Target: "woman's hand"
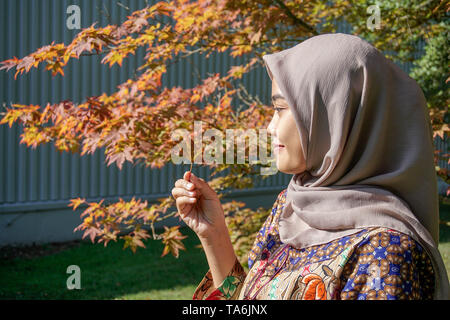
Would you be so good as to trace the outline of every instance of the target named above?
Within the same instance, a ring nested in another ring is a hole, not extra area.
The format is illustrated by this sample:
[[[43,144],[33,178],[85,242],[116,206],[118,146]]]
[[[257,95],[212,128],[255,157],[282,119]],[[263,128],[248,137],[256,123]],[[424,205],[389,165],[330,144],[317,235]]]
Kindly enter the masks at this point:
[[[172,194],[176,201],[178,212],[185,223],[197,234],[200,239],[207,239],[218,232],[228,232],[225,221],[223,209],[219,199],[215,191],[202,179],[187,171],[182,178],[175,182],[175,186],[172,190]]]

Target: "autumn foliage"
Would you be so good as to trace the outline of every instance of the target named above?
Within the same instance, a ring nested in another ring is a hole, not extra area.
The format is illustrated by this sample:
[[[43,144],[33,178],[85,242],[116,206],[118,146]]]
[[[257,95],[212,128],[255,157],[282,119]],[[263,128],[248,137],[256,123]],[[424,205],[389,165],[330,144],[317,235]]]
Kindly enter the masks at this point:
[[[403,54],[397,58],[407,61],[413,52],[410,39],[427,38],[442,31],[441,24],[429,23],[446,15],[443,3],[429,3],[419,10],[415,5],[386,12],[390,15],[382,18],[393,22],[380,30],[370,31],[365,28],[365,1],[355,1],[350,10],[347,1],[334,1],[332,5],[325,1],[200,0],[194,1],[174,0],[160,2],[130,14],[122,24],[96,28],[95,24],[78,33],[69,45],[52,43],[20,59],[15,57],[2,62],[0,69],[14,69],[16,77],[42,65],[54,75],[64,76],[64,69],[70,59],[77,59],[83,55],[103,55],[102,63],[110,66],[119,65],[139,48],[146,48],[144,62],[137,70],[136,76],[119,85],[113,94],[87,97],[83,103],[64,101],[44,106],[15,104],[8,108],[0,123],[11,126],[16,121],[24,126],[21,142],[33,147],[52,141],[58,150],[91,154],[105,146],[107,165],[115,164],[121,169],[125,161],[142,162],[148,167],[160,168],[170,161],[171,149],[178,143],[170,138],[174,130],[182,128],[193,132],[194,121],[203,121],[203,130],[216,129],[223,132],[228,129],[266,128],[272,114],[271,109],[247,93],[239,84],[240,78],[254,68],[263,66],[262,56],[296,44],[307,38],[321,33],[336,32],[335,20],[343,17],[354,26],[353,33],[369,38],[382,50],[394,49]],[[150,205],[134,198],[128,202],[121,200],[114,204],[90,203],[83,199],[72,199],[70,205],[74,210],[81,205],[88,206],[80,216],[85,220],[76,230],[83,230],[92,241],[107,243],[112,240],[123,239],[126,246],[134,251],[150,238],[161,240],[165,246],[162,256],[170,253],[177,257],[184,237],[177,226],[168,228],[158,234],[154,228],[154,224],[176,215],[174,199],[170,196]],[[244,63],[233,67],[224,75],[217,73],[206,78],[194,88],[162,87],[161,80],[169,65],[176,60],[181,60],[195,53],[209,55],[214,52],[246,57]],[[222,198],[224,190],[250,188],[259,174],[258,165],[212,164],[213,174],[207,180]],[[265,209],[242,209],[245,204],[233,201],[222,204],[237,246],[239,238],[251,243],[249,236],[269,212]],[[393,19],[400,14],[410,14],[415,19],[409,31],[414,33],[414,37],[406,32],[407,26]],[[434,131],[441,134],[449,132],[445,122],[434,117]],[[243,221],[254,225],[247,235],[235,236]],[[430,114],[442,116],[443,104],[430,107]],[[232,105],[233,100],[246,107],[235,111]],[[170,23],[163,23],[161,17],[170,17]],[[227,172],[225,177],[215,177],[220,172]]]

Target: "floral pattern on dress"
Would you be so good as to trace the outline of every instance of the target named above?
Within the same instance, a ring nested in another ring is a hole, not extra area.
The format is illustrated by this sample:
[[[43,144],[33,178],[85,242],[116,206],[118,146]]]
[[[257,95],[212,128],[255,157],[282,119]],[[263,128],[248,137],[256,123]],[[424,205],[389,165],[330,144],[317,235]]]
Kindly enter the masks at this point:
[[[279,218],[285,203],[287,190],[283,190],[278,196],[268,217],[258,233],[253,246],[248,255],[249,270],[248,275],[237,260],[227,276],[218,288],[214,288],[210,269],[194,292],[193,299],[218,299],[222,300],[247,299],[285,299],[308,300],[349,299],[432,299],[434,288],[434,275],[431,261],[422,246],[408,235],[387,228],[377,227],[362,229],[355,233],[324,244],[298,249],[281,242],[278,227]]]
[[[237,259],[232,269],[217,289],[214,286],[212,275],[210,269],[197,287],[193,296],[193,300],[236,300],[238,294],[246,275],[245,271]]]

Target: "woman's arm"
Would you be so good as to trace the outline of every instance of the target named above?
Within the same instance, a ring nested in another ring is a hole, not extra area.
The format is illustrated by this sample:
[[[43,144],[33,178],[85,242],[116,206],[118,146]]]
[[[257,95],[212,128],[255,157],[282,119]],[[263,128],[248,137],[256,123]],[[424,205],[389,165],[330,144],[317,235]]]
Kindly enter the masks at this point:
[[[199,238],[204,250],[210,269],[213,278],[214,286],[218,288],[235,264],[237,258],[232,245],[226,224],[224,226],[206,238],[200,237]]]
[[[221,232],[216,231],[211,233],[211,237],[199,237],[207,257],[210,268],[202,280],[197,287],[193,295],[193,300],[233,300],[238,299],[240,292],[243,288],[247,274],[234,253],[228,231],[228,227],[225,226]],[[267,218],[256,238],[251,254],[257,256],[259,253],[260,244],[264,244],[274,215],[281,204],[280,200],[285,193],[283,190],[278,196],[272,208],[272,212]],[[249,268],[254,261],[249,258]],[[223,222],[222,226],[227,224]],[[235,259],[233,265],[233,258]],[[215,275],[213,276],[213,269]]]

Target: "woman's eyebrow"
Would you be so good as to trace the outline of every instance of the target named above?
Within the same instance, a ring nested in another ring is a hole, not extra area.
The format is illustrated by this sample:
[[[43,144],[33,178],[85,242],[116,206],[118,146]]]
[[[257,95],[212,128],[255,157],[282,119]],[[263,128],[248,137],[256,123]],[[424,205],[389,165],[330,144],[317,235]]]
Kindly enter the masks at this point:
[[[273,104],[276,100],[280,99],[285,101],[285,98],[280,94],[274,94],[276,95],[272,95],[272,102]]]

